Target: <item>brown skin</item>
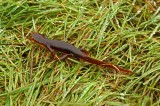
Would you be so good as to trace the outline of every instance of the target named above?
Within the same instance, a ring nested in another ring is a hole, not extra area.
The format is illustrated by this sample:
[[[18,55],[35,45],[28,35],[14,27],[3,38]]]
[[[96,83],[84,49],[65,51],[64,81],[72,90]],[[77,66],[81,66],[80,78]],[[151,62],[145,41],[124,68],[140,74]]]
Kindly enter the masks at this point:
[[[36,42],[44,46],[52,53],[52,57],[54,58],[55,57],[54,50],[59,51],[64,53],[66,54],[62,56],[58,59],[63,59],[70,56],[73,56],[77,58],[82,59],[93,64],[99,65],[105,67],[107,67],[115,69],[119,71],[121,71],[128,74],[132,73],[132,71],[124,69],[120,67],[116,66],[112,64],[108,64],[102,61],[101,61],[91,58],[85,54],[80,50],[72,45],[63,41],[55,40],[51,40],[44,37],[43,36],[43,35],[38,33],[34,33],[31,35],[31,39]]]

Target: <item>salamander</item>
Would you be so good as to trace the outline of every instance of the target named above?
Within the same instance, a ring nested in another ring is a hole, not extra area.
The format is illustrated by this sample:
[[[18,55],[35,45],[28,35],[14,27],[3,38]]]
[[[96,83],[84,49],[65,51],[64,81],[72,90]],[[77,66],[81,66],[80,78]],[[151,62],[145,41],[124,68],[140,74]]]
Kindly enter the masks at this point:
[[[45,37],[44,36],[44,35],[37,33],[32,33],[31,35],[31,39],[39,44],[40,44],[47,48],[51,53],[53,58],[55,57],[54,50],[55,52],[55,50],[66,54],[62,56],[58,59],[64,59],[68,57],[72,57],[71,56],[75,57],[79,59],[82,59],[90,63],[102,66],[103,67],[107,67],[118,70],[119,71],[121,71],[128,74],[132,73],[132,71],[130,70],[125,69],[120,67],[113,64],[108,63],[95,59],[94,59],[90,57],[84,53],[83,52],[83,51],[68,43],[63,41],[57,40],[52,40],[48,39]]]

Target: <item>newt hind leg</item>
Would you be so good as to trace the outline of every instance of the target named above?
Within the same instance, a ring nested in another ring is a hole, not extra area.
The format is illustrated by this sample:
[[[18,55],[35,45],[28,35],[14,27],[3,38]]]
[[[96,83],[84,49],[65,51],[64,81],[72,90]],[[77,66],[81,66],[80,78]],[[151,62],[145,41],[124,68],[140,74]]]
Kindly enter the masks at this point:
[[[80,51],[84,53],[86,56],[90,56],[90,54],[87,50],[80,48]]]

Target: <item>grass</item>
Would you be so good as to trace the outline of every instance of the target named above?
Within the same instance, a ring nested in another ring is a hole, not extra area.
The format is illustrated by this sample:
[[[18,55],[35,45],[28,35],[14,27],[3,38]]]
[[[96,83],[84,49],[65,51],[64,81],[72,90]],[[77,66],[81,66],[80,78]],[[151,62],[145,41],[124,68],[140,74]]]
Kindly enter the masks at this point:
[[[83,0],[79,1],[71,0],[38,1],[38,2],[23,0],[15,2],[11,0],[0,1],[0,50],[0,105],[18,105],[31,106],[35,105],[42,106],[53,105],[74,106],[102,105],[111,106],[156,106],[160,105],[160,36],[160,9],[158,6],[160,2],[156,1],[133,0]],[[79,48],[83,48],[90,52],[91,57],[118,65],[127,69],[133,70],[133,74],[129,75],[113,72],[113,69],[104,68],[71,58],[61,61],[52,61],[50,54],[45,48],[43,48],[27,39],[31,32],[37,32],[45,34],[49,38],[62,40],[74,45]],[[9,45],[2,45],[4,44],[11,44]]]

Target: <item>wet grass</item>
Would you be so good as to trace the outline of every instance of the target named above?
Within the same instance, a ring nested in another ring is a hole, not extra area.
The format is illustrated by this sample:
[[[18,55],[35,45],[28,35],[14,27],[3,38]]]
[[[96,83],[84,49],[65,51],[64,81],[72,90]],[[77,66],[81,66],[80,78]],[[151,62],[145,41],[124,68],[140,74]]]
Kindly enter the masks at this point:
[[[78,1],[71,0],[67,1],[40,1],[36,2],[30,1],[21,1],[15,2],[10,0],[0,2],[0,50],[0,105],[23,105],[27,106],[38,105],[62,105],[66,106],[93,105],[120,106],[124,105],[129,106],[158,106],[160,103],[160,40],[160,7],[159,9],[160,2],[145,1],[141,0],[137,1],[127,0],[96,0],[90,1],[86,0]],[[53,61],[49,52],[44,48],[36,44],[28,39],[31,32],[37,32],[45,34],[49,39],[57,39],[68,42],[79,48],[82,48],[89,51],[91,57],[121,66],[121,67],[132,70],[134,74],[127,75],[108,68],[104,68],[71,58],[61,61]]]

